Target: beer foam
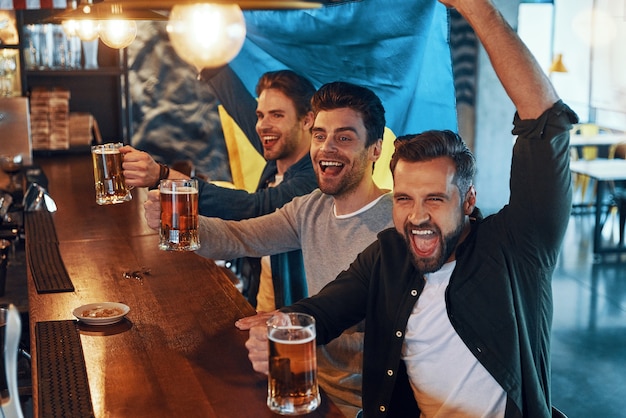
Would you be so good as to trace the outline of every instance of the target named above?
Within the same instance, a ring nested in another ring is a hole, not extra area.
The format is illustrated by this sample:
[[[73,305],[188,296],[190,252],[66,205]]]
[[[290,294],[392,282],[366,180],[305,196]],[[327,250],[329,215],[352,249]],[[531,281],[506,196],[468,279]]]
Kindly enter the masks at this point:
[[[92,151],[95,154],[120,154],[120,151],[117,149],[96,149]]]
[[[180,187],[177,187],[176,190],[167,190],[169,189],[160,190],[160,193],[165,194],[198,194],[198,190],[195,188],[188,186],[184,186]]]
[[[304,344],[309,342],[315,339],[315,336],[312,331],[305,328],[297,327],[280,327],[272,330],[269,334],[268,338],[273,341],[280,344],[291,345]],[[273,338],[275,333],[280,333],[280,331],[285,331],[288,330],[298,330],[302,333],[309,334],[306,338],[302,339],[292,340],[279,339]]]

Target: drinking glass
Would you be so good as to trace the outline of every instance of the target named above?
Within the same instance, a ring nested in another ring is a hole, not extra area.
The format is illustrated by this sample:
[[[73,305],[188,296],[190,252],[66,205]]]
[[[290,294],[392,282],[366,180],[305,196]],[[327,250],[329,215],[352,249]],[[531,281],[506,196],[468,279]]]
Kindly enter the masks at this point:
[[[22,166],[23,159],[21,154],[17,154],[13,155],[0,155],[0,169],[5,172],[9,176],[10,180],[9,184],[7,188],[7,192],[12,193],[16,191],[21,189],[21,185],[18,180],[19,174],[21,170]]]
[[[200,244],[198,232],[198,184],[196,179],[166,179],[159,182],[161,212],[159,249],[174,251],[194,251],[200,248]]]
[[[106,144],[95,145],[91,147],[94,175],[96,203],[100,205],[123,203],[132,199],[131,191],[132,187],[126,187],[122,169],[123,156],[118,149],[124,145],[121,143],[110,143]]]
[[[318,407],[321,401],[317,380],[316,337],[315,321],[312,316],[300,313],[286,313],[278,312],[267,321],[269,345],[269,364],[267,405],[273,412],[283,415],[299,415],[312,412]]]

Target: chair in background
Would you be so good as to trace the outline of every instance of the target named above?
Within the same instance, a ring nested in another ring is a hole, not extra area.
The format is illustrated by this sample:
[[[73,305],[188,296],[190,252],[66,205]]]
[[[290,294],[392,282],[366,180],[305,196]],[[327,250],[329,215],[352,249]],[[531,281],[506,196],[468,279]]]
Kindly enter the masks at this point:
[[[9,396],[9,400],[3,399],[0,408],[2,416],[8,418],[24,418],[20,402],[17,380],[17,363],[19,344],[21,332],[21,320],[20,315],[16,307],[11,303],[5,312],[5,328],[4,355],[2,359],[4,366]]]
[[[616,211],[619,216],[619,246],[624,245],[624,239],[626,223],[626,184],[625,180],[620,182],[614,182],[611,186],[611,201],[609,207],[609,213],[607,213],[607,219],[611,212]],[[626,142],[622,142],[611,148],[609,158],[615,158],[626,159]]]
[[[586,146],[572,146],[570,150],[571,160],[593,160],[597,158],[613,158],[612,153],[615,147],[611,147],[594,145]],[[573,176],[574,193],[580,192],[581,202],[592,202],[595,200],[596,186],[595,182],[585,175],[579,174]],[[583,123],[574,125],[570,132],[573,135],[578,135],[584,137],[592,137],[604,134],[616,134],[621,132],[611,128],[600,126],[594,123]],[[587,195],[589,189],[590,195]]]
[[[570,150],[571,161],[582,160],[593,160],[598,158],[598,148],[595,146],[584,146],[579,148],[573,147]],[[573,186],[575,194],[580,190],[581,201],[584,203],[591,180],[588,176],[581,174],[575,174],[573,180],[574,181]],[[600,133],[600,127],[597,125],[589,123],[577,124],[571,129],[571,135],[593,136]],[[595,194],[595,184],[592,184],[593,189],[588,201],[593,201]]]
[[[621,142],[611,147],[611,148],[609,152],[609,158],[613,158],[626,159],[626,142]]]
[[[622,187],[613,194],[613,202],[619,214],[619,241],[618,245],[621,246],[624,244],[624,237],[626,225],[626,188]]]

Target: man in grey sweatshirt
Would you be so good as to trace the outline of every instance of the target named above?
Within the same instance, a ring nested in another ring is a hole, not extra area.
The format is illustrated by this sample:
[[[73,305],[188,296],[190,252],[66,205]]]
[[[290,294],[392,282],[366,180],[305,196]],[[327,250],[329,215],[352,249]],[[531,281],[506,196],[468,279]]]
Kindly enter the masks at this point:
[[[380,189],[373,181],[373,165],[380,155],[385,124],[384,109],[380,100],[371,90],[348,83],[337,82],[324,85],[317,91],[312,100],[315,119],[312,130],[311,156],[320,188],[307,195],[298,197],[271,214],[241,221],[226,221],[215,218],[200,217],[199,225],[200,239],[203,244],[197,254],[214,259],[229,259],[244,256],[256,257],[300,249],[303,253],[309,295],[314,295],[326,284],[347,268],[356,255],[376,239],[376,234],[392,225],[391,213],[392,201],[389,191]],[[362,327],[357,326],[329,344],[318,348],[318,378],[323,389],[348,417],[354,417],[361,407],[362,337]],[[157,193],[151,192],[145,205],[148,224],[155,229],[159,227],[160,208]],[[263,322],[272,314],[259,312],[259,315],[239,321],[237,326],[245,330],[254,323]]]

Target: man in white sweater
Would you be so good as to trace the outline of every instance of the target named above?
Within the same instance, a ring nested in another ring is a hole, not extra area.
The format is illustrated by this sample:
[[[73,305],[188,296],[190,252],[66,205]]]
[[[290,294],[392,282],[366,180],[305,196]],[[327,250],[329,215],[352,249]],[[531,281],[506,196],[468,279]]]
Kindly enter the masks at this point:
[[[200,239],[203,244],[197,254],[214,259],[229,259],[245,256],[256,257],[300,249],[303,253],[309,295],[316,294],[321,288],[349,266],[359,252],[375,241],[377,233],[392,226],[391,212],[392,202],[390,193],[377,187],[373,180],[373,165],[380,156],[385,123],[384,110],[379,98],[369,89],[344,82],[337,82],[323,85],[312,99],[315,121],[312,129],[311,156],[320,188],[307,195],[295,198],[272,214],[240,221],[226,221],[215,218],[200,217],[199,225]],[[318,348],[318,376],[321,386],[348,417],[354,417],[361,407],[362,332],[354,328],[329,344]],[[160,210],[157,193],[151,192],[145,206],[148,225],[156,230],[159,226]],[[239,321],[236,326],[245,330],[253,324],[265,321],[271,314],[261,314]]]

